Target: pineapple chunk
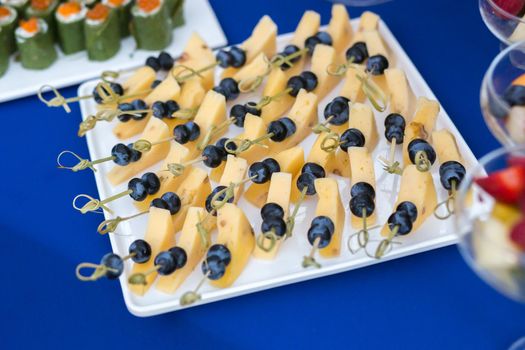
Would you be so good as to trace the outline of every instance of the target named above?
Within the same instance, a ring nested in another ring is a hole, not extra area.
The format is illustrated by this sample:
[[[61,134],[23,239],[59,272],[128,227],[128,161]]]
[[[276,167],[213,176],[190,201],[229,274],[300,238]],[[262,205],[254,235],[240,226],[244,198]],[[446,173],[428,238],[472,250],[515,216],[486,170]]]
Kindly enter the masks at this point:
[[[344,5],[340,4],[334,4],[332,7],[332,16],[328,26],[327,31],[331,36],[335,50],[339,53],[341,57],[344,57],[345,51],[348,47],[352,39],[353,35],[353,30],[350,22],[350,18],[348,13]]]
[[[304,163],[304,149],[300,146],[296,146],[276,154],[273,158],[280,164],[280,171],[288,173],[293,177],[300,171]],[[256,207],[261,208],[267,200],[267,198],[269,191],[270,183],[257,184],[252,183],[245,193],[244,198]]]
[[[181,248],[186,252],[187,258],[186,264],[181,268],[169,275],[163,276],[159,276],[158,281],[156,285],[156,289],[165,293],[173,294],[192,272],[205,255],[207,247],[201,238],[196,226],[206,215],[204,208],[194,207],[190,207],[187,214],[177,246]],[[209,233],[213,230],[216,224],[215,218],[211,216],[205,220],[204,225],[208,233],[206,240],[210,241]]]
[[[416,206],[418,215],[416,220],[413,224],[412,233],[416,231],[422,224],[433,212],[437,204],[437,196],[431,172],[420,172],[415,165],[408,165],[404,170],[402,175],[400,189],[397,200],[393,208],[396,209],[400,202],[409,201]],[[390,232],[388,224],[385,224],[382,229],[381,234],[384,236],[388,236]]]
[[[371,154],[363,147],[350,147],[348,150],[348,157],[350,162],[351,172],[351,177],[352,185],[361,182],[365,182],[371,185],[375,191],[376,185],[374,163]],[[363,218],[360,216],[356,216],[351,213],[351,219],[352,227],[357,228],[363,227]],[[374,210],[373,214],[366,218],[367,226],[374,225],[377,219],[376,210]]]
[[[239,277],[249,260],[255,245],[254,232],[249,221],[242,210],[233,204],[227,203],[218,210],[217,219],[218,234],[217,243],[225,245],[229,250],[231,254],[231,261],[226,268],[225,274],[219,280],[211,280],[210,284],[218,288],[225,288],[231,286],[235,280]]]
[[[245,50],[246,54],[246,64],[248,64],[262,53],[267,57],[273,57],[276,51],[276,46],[277,26],[269,16],[263,16],[254,29],[250,37],[240,45],[241,49]],[[239,68],[229,67],[224,70],[222,76],[223,78],[232,77],[239,71]]]
[[[170,146],[170,142],[163,142],[152,147],[150,151],[143,153],[140,159],[136,162],[131,163],[125,166],[120,166],[116,165],[108,174],[108,179],[112,185],[116,186],[129,179],[133,176],[155,164],[165,158],[169,152]],[[150,118],[150,119],[141,137],[141,138],[149,141],[153,143],[167,139],[172,135],[167,125],[161,120],[157,118]]]
[[[315,216],[326,216],[330,218],[334,224],[335,228],[329,244],[325,247],[319,250],[320,255],[325,258],[331,258],[339,256],[341,251],[341,244],[345,220],[345,211],[343,207],[337,182],[334,178],[321,178],[315,180],[315,186],[319,199],[316,208]]]
[[[341,59],[338,56],[336,51],[333,47],[321,44],[316,45],[312,56],[311,65],[311,71],[317,76],[318,84],[314,91],[320,101],[331,91],[340,80],[340,77],[331,75],[327,73],[327,68],[330,66],[336,66],[341,63]]]
[[[268,197],[266,203],[276,203],[282,207],[284,211],[284,220],[286,220],[288,216],[292,179],[292,175],[289,173],[280,172],[272,174],[269,188]],[[273,249],[267,252],[261,249],[256,244],[253,254],[256,258],[269,260],[274,259],[282,242],[281,238],[275,242]],[[263,238],[262,245],[266,247],[270,246],[270,239]]]
[[[175,230],[172,223],[172,219],[169,211],[168,210],[152,207],[150,210],[147,230],[145,234],[144,238],[149,244],[151,248],[151,256],[153,257],[143,264],[133,264],[130,275],[139,273],[143,273],[151,269],[154,265],[154,258],[157,254],[170,248],[175,244]],[[146,285],[136,284],[128,284],[130,291],[135,294],[141,296],[145,294],[149,289],[157,276],[157,272],[155,271],[146,275]]]

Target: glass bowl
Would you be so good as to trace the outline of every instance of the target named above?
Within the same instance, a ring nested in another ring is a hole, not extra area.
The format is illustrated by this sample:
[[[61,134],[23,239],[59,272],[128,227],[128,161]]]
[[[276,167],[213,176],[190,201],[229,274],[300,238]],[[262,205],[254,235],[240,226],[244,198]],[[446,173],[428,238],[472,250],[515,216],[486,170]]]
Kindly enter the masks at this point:
[[[474,182],[475,179],[507,167],[507,160],[514,156],[525,157],[525,145],[499,149],[490,153],[481,159],[479,165],[473,168],[468,172],[457,193],[455,205],[456,209],[455,222],[459,238],[458,247],[464,258],[474,271],[486,282],[504,295],[521,302],[525,302],[525,252],[519,249],[510,239],[510,231],[517,220],[521,220],[525,215],[523,210],[516,209],[510,210],[508,206],[498,203],[486,192]]]
[[[497,55],[489,67],[483,79],[480,96],[481,108],[483,116],[489,128],[495,137],[505,146],[511,146],[519,144],[525,144],[525,106],[512,106],[505,100],[504,96],[508,88],[516,79],[525,73],[525,42],[518,42],[508,47]]]
[[[525,0],[479,0],[479,7],[482,18],[488,28],[500,41],[506,45],[510,45],[515,42],[525,40],[525,20],[523,17],[525,13]]]

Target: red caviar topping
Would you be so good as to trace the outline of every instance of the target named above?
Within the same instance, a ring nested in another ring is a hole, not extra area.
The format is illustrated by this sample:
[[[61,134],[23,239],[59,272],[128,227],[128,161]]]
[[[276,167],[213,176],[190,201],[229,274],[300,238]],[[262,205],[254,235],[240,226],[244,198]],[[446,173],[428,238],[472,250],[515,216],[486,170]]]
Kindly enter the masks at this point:
[[[151,12],[157,9],[160,5],[160,0],[138,0],[137,3],[138,7],[143,11],[147,13]]]
[[[0,18],[8,17],[10,15],[10,11],[5,7],[0,6]]]
[[[108,3],[112,5],[114,7],[120,7],[124,2],[124,0],[108,0]]]
[[[31,7],[36,10],[43,11],[47,10],[51,4],[51,0],[31,0]]]
[[[88,11],[86,16],[88,19],[95,20],[104,20],[108,17],[109,13],[109,8],[101,3],[97,3],[92,9]]]
[[[67,17],[72,15],[77,14],[81,11],[81,6],[79,3],[75,2],[68,2],[60,5],[57,11],[58,13],[64,17]]]
[[[20,27],[24,29],[27,33],[36,33],[38,30],[39,29],[38,20],[36,17],[33,17],[28,20],[21,20],[20,23]]]

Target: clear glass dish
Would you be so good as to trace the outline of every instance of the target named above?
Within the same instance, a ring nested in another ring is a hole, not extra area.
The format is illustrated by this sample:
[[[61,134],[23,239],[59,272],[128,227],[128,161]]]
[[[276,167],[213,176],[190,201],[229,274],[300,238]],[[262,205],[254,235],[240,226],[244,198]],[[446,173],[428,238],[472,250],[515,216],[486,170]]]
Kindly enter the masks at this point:
[[[521,107],[518,108],[510,106],[503,97],[507,88],[511,85],[514,80],[525,73],[525,42],[518,42],[508,47],[497,55],[489,67],[483,79],[480,96],[482,114],[489,128],[493,134],[503,145],[510,146],[521,144],[525,144],[525,108]]]
[[[482,18],[490,31],[505,45],[510,45],[515,42],[525,40],[525,18],[523,18],[525,11],[525,0],[479,0],[479,7]]]

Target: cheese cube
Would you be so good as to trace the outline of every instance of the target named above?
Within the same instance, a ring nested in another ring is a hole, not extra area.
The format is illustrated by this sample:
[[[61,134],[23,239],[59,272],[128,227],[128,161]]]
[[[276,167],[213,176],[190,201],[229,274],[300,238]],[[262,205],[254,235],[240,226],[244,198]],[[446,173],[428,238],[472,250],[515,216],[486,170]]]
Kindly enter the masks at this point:
[[[367,105],[359,103],[352,103],[350,106],[350,111],[348,128],[353,128],[357,129],[361,131],[365,138],[365,146],[371,153],[377,145],[378,139],[378,134],[374,114],[371,108]]]
[[[189,157],[189,151],[185,146],[181,145],[174,141],[170,142],[170,150],[158,172],[157,173],[160,183],[160,187],[157,193],[152,195],[148,195],[144,201],[134,201],[135,206],[141,211],[144,211],[148,209],[153,199],[158,198],[167,192],[176,192],[178,187],[187,176],[189,174],[192,167],[190,165],[185,168],[181,175],[175,177],[171,172],[167,171],[168,164],[173,163],[182,164],[190,160]]]
[[[435,149],[439,162],[442,164],[449,161],[455,161],[461,163],[463,162],[456,140],[453,134],[449,130],[443,129],[439,131],[434,131],[432,134],[432,143]]]
[[[353,30],[350,22],[350,18],[348,13],[344,5],[340,4],[333,4],[331,14],[332,15],[331,19],[328,25],[327,32],[331,35],[333,43],[332,45],[342,58],[345,56],[345,51],[349,46],[353,36]]]
[[[348,150],[348,157],[350,162],[351,182],[352,186],[357,183],[361,182],[365,182],[371,185],[375,191],[376,185],[374,163],[371,154],[363,147],[350,147]],[[363,218],[360,216],[356,216],[351,213],[351,219],[352,227],[357,228],[363,228]],[[376,210],[374,210],[373,214],[366,218],[367,226],[373,225],[377,220]]]
[[[273,57],[276,51],[276,46],[277,26],[269,16],[263,16],[254,29],[250,37],[239,46],[246,52],[246,64],[248,64],[262,53],[267,57]],[[239,68],[229,67],[223,71],[222,78],[233,77],[238,72]]]
[[[385,70],[385,76],[389,93],[390,91],[390,103],[389,107],[390,113],[398,113],[407,118],[414,113],[415,105],[415,97],[405,74],[404,71],[398,68],[389,68]]]
[[[195,207],[189,207],[177,246],[181,248],[186,252],[187,258],[186,264],[181,268],[169,275],[163,276],[159,276],[158,280],[156,284],[156,289],[165,293],[173,294],[199,264],[207,250],[207,247],[201,238],[201,236],[197,229],[197,225],[207,214],[203,208]],[[204,222],[204,226],[208,233],[206,238],[209,243],[210,237],[209,233],[214,229],[216,222],[215,218],[210,216]]]
[[[437,204],[437,196],[432,176],[430,172],[420,172],[415,165],[408,165],[404,170],[402,175],[400,189],[396,203],[393,208],[395,209],[400,202],[407,201],[412,202],[417,208],[418,213],[417,218],[413,225],[412,233],[416,231],[421,225],[433,212]],[[390,232],[388,224],[385,224],[381,232],[382,236],[387,236]]]
[[[191,34],[191,35],[180,58],[176,61],[171,73],[176,76],[185,76],[192,73],[182,66],[185,66],[197,70],[199,70],[215,63],[215,55],[213,52],[199,35],[195,32]],[[197,75],[192,77],[184,82],[196,81],[201,82],[206,91],[214,87],[214,69],[208,69],[200,73],[200,76]]]
[[[305,40],[309,37],[314,35],[318,32],[320,24],[320,16],[317,12],[309,10],[310,11],[305,11],[295,31],[292,39],[290,43],[300,48],[304,47]]]
[[[266,203],[276,203],[282,207],[284,211],[284,220],[286,221],[288,215],[292,181],[292,175],[289,173],[280,172],[272,174],[269,188],[268,197]],[[253,254],[256,258],[269,260],[274,258],[279,250],[279,248],[283,241],[281,240],[277,240],[272,250],[268,251],[268,252],[261,249],[256,244]],[[270,239],[263,238],[262,246],[268,247],[270,244]]]
[[[140,120],[134,120],[132,119],[126,122],[119,122],[113,129],[113,133],[118,139],[123,140],[130,138],[143,132],[151,117],[151,112],[146,117]]]
[[[340,80],[340,77],[331,75],[327,73],[327,68],[330,66],[336,66],[341,63],[341,60],[333,47],[321,44],[315,46],[311,61],[311,70],[317,77],[318,81],[318,85],[313,91],[317,96],[321,100],[331,91]]]
[[[272,121],[277,119],[282,116],[285,112],[289,110],[294,102],[294,98],[288,94],[283,94],[277,99],[272,101],[261,109],[261,117],[267,125]],[[274,68],[270,74],[263,90],[263,96],[268,96],[270,97],[280,93],[287,88],[287,82],[290,76],[287,71],[283,71],[279,68]]]
[[[169,73],[164,80],[148,94],[144,100],[149,107],[155,102],[160,101],[165,102],[169,100],[177,100],[180,95],[181,89],[176,79]]]
[[[343,207],[337,182],[334,178],[321,178],[315,180],[315,186],[319,199],[316,208],[315,216],[326,216],[330,218],[334,224],[335,228],[329,244],[325,247],[319,250],[320,255],[325,258],[333,258],[339,256],[341,251],[341,244],[345,220],[345,211]]]
[[[300,146],[296,146],[279,153],[272,157],[274,159],[279,163],[281,172],[290,173],[293,178],[301,169],[304,164],[304,149]],[[270,184],[271,183],[256,184],[252,183],[245,193],[244,198],[256,207],[261,208],[267,200]]]
[[[126,95],[136,94],[141,92],[145,92],[144,96],[150,88],[152,84],[156,78],[156,73],[151,67],[147,66],[143,66],[135,71],[129,78],[122,83]]]
[[[249,221],[242,210],[233,204],[227,203],[219,209],[217,215],[217,224],[218,230],[217,243],[225,245],[229,250],[231,254],[231,260],[227,267],[224,275],[219,280],[211,280],[210,284],[218,288],[225,288],[231,286],[235,280],[239,277],[249,260],[255,244],[254,232]]]
[[[332,163],[327,166],[330,172],[336,175],[341,176],[346,178],[350,178],[351,174],[350,163],[347,152],[340,149],[336,149],[335,156]]]
[[[150,244],[151,250],[151,258],[146,262],[142,264],[138,264],[134,263],[130,273],[130,275],[139,273],[143,273],[151,269],[154,265],[154,258],[157,254],[170,248],[175,244],[175,230],[173,226],[171,216],[168,210],[152,207],[150,210],[147,230],[143,239]],[[145,294],[149,289],[157,276],[157,272],[155,271],[146,276],[146,285],[136,284],[128,284],[130,291],[135,294],[141,296]]]
[[[236,81],[241,82],[244,84],[250,83],[259,76],[264,76],[270,67],[269,59],[267,57],[264,53],[261,53],[249,63],[244,65],[233,77]]]
[[[142,154],[141,158],[137,162],[133,162],[125,166],[120,166],[116,165],[108,174],[108,179],[112,185],[116,186],[127,180],[165,158],[169,152],[170,146],[170,142],[163,142],[156,145],[152,146],[151,150]],[[165,140],[171,137],[171,132],[165,123],[161,120],[157,118],[150,118],[150,119],[140,139],[148,140],[152,143],[159,141]]]
[[[377,30],[380,18],[378,15],[370,11],[367,11],[363,12],[360,18],[359,25],[359,31],[370,31]]]
[[[248,168],[248,164],[246,160],[240,157],[236,157],[232,155],[228,155],[224,171],[220,180],[220,184],[227,187],[233,183],[238,183],[244,180],[246,172]],[[237,203],[241,196],[243,191],[244,185],[242,184],[235,187],[234,192],[234,203]]]
[[[358,79],[358,75],[360,77],[366,78],[365,67],[364,65],[350,65],[345,74],[344,82],[341,88],[339,95],[348,98],[352,102],[356,102],[363,103],[366,97],[362,89],[362,82]]]

